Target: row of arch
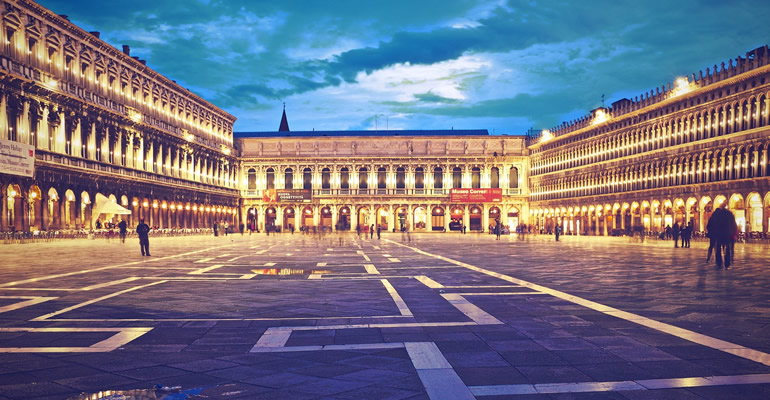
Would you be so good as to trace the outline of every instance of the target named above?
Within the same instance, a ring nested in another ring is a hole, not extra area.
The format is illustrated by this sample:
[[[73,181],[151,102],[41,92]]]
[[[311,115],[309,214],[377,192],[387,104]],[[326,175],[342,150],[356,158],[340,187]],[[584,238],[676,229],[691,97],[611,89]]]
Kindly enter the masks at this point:
[[[535,205],[530,209],[531,219],[541,230],[552,231],[557,226],[561,227],[565,233],[584,235],[613,235],[643,231],[654,232],[662,232],[676,223],[687,225],[691,223],[695,232],[704,232],[709,218],[714,209],[724,203],[735,216],[740,232],[748,234],[770,234],[770,192],[726,193],[713,192],[698,196],[619,201],[612,203],[582,204],[578,201],[562,204]]]
[[[296,188],[309,189],[329,189],[334,188],[351,189],[351,181],[357,184],[356,188],[365,189],[371,186],[380,189],[390,188],[403,189],[408,186],[419,189],[426,188],[426,182],[431,184],[430,188],[444,188],[447,177],[442,167],[434,167],[432,171],[432,179],[426,179],[426,174],[431,174],[422,167],[415,167],[412,171],[408,171],[406,167],[400,166],[391,171],[385,167],[379,167],[375,170],[368,167],[359,167],[357,171],[357,181],[350,167],[343,167],[333,173],[331,168],[325,167],[320,169],[320,176],[314,177],[313,168],[305,167],[301,173],[301,186]],[[490,167],[486,176],[482,178],[482,168],[477,166],[470,167],[467,173],[463,168],[456,166],[451,169],[451,188],[458,188],[466,187],[479,188],[484,184],[491,188],[500,188],[500,169],[496,167]],[[286,189],[294,189],[297,181],[293,167],[287,167],[282,171],[283,175],[282,186]],[[276,182],[277,168],[267,167],[264,173],[264,189],[276,189]],[[256,168],[249,168],[247,172],[247,190],[258,190],[258,176]],[[508,188],[519,188],[519,173],[517,167],[511,166],[508,172]]]
[[[105,227],[109,224],[116,224],[121,220],[127,221],[129,227],[134,228],[142,218],[149,226],[161,229],[183,229],[211,228],[215,222],[228,222],[232,224],[238,221],[238,208],[228,205],[186,201],[176,201],[166,198],[155,198],[151,196],[109,193],[71,189],[62,190],[54,187],[42,188],[34,184],[25,188],[18,184],[13,183],[2,186],[2,217],[0,224],[0,231],[46,231],[76,229],[96,229],[98,220],[100,226]],[[125,215],[113,214],[94,214],[96,194],[101,194],[128,210],[130,214]]]
[[[670,159],[642,162],[630,166],[613,168],[603,171],[545,180],[532,179],[539,184],[533,186],[532,201],[616,193],[656,188],[754,178],[770,176],[770,163],[768,163],[768,148],[770,141],[762,143],[750,143],[738,146],[704,151]]]
[[[283,205],[266,205],[252,206],[244,208],[245,223],[248,230],[287,230],[304,228],[334,231],[367,231],[378,228],[385,231],[397,231],[406,230],[420,232],[443,231],[461,231],[465,226],[466,230],[482,232],[498,221],[504,225],[514,228],[521,223],[519,206],[499,204],[494,205],[482,204],[385,204],[363,205],[341,204],[287,204]]]
[[[661,123],[652,123],[613,133],[613,135],[596,140],[581,140],[579,144],[564,150],[543,152],[533,152],[532,165],[532,174],[536,175],[639,154],[646,152],[766,126],[769,124],[770,103],[768,99],[770,93],[750,94],[744,98],[735,100],[728,104],[712,106],[708,109],[691,112],[686,115],[671,117]]]

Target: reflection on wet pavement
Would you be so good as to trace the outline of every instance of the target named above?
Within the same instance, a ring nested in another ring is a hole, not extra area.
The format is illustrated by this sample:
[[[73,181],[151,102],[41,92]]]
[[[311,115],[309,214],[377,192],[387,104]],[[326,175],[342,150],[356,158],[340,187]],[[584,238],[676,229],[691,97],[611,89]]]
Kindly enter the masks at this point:
[[[258,275],[276,275],[280,276],[299,275],[324,274],[328,274],[332,272],[328,270],[307,270],[303,269],[281,268],[264,268],[262,269],[252,269],[252,272]]]
[[[85,393],[75,397],[71,397],[67,400],[161,400],[181,400],[195,398],[200,395],[204,388],[198,388],[182,390],[180,386],[168,387],[159,385],[153,389],[116,390],[107,390],[89,394]]]

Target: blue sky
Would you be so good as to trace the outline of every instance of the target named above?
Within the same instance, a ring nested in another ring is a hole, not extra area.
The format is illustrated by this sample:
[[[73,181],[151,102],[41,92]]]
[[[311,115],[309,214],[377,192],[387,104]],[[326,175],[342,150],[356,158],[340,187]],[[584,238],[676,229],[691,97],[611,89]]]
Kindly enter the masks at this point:
[[[770,42],[770,1],[655,1],[551,1],[355,0],[319,1],[151,0],[115,1],[39,0],[42,5],[59,14],[66,14],[83,29],[103,32],[101,38],[119,49],[123,43],[131,46],[133,55],[147,60],[149,66],[237,117],[235,131],[277,131],[284,101],[292,130],[330,130],[375,129],[375,115],[379,129],[433,129],[488,129],[492,133],[521,134],[531,127],[545,129],[586,114],[600,105],[603,93],[608,104],[623,97],[632,97]]]

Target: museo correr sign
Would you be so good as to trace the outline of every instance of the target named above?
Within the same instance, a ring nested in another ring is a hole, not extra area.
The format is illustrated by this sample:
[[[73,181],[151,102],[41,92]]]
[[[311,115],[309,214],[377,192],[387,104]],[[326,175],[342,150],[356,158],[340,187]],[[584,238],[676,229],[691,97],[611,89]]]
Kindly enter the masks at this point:
[[[502,202],[502,188],[453,188],[450,192],[450,202],[457,203],[475,203],[498,202]]]
[[[34,173],[35,150],[33,146],[26,144],[8,140],[0,139],[0,173],[29,177],[33,177]]]
[[[312,195],[311,190],[307,189],[268,189],[263,192],[263,201],[268,203],[283,202],[310,202],[312,199]]]

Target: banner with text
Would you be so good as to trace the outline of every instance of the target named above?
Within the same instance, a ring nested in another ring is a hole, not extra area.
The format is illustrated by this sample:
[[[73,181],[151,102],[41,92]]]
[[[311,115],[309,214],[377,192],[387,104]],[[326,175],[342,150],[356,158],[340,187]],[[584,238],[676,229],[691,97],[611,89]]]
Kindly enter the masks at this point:
[[[450,192],[450,202],[455,203],[475,203],[498,202],[502,201],[502,188],[478,188],[474,189],[468,188],[453,188]]]
[[[280,202],[310,202],[312,199],[312,195],[311,190],[307,189],[268,189],[263,192],[263,201],[271,203]]]
[[[26,144],[8,140],[0,139],[0,173],[23,176],[29,177],[33,177],[34,173],[35,150],[33,146]]]

